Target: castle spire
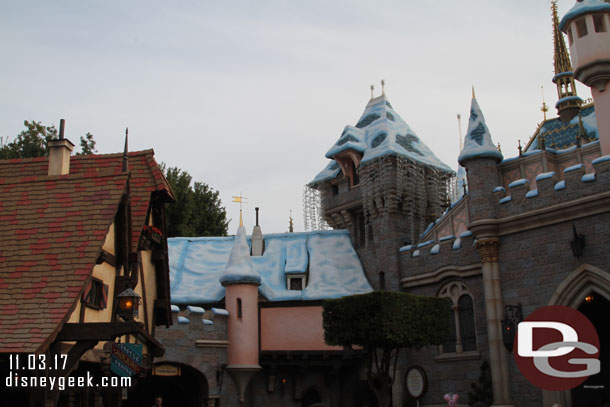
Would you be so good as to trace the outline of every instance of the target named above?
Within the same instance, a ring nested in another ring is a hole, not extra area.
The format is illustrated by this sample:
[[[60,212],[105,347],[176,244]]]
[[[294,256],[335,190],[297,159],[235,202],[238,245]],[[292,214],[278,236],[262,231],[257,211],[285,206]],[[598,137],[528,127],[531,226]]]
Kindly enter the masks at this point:
[[[577,95],[574,80],[574,76],[570,59],[562,32],[559,28],[559,22],[557,10],[556,0],[552,1],[553,34],[554,42],[554,63],[555,75],[552,80],[556,84],[559,99],[556,105],[557,110],[561,120],[566,122],[572,119],[579,111],[582,100]]]

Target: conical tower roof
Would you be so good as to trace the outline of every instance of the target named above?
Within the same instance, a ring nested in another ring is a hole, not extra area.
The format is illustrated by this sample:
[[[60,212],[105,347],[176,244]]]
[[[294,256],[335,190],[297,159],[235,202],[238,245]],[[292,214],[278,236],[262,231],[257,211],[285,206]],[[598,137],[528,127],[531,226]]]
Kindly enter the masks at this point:
[[[402,157],[434,167],[448,173],[453,173],[452,169],[435,156],[433,152],[425,145],[410,127],[394,109],[386,96],[383,94],[378,97],[370,99],[355,127],[347,124],[338,140],[326,153],[326,157],[332,159],[339,153],[349,150],[355,151],[362,154],[361,165],[365,165],[370,162],[381,157],[393,155]],[[333,160],[324,170],[320,172],[312,182],[314,184],[332,179],[338,175],[340,171],[339,165]]]
[[[222,285],[235,284],[253,284],[260,285],[261,281],[261,276],[255,270],[250,255],[250,250],[247,241],[245,228],[241,225],[237,231],[236,237],[225,269],[219,280]]]
[[[463,166],[466,161],[477,158],[493,158],[500,162],[503,158],[502,153],[498,151],[492,140],[489,130],[487,127],[483,114],[478,104],[473,92],[473,96],[471,104],[471,109],[468,130],[464,140],[464,146],[458,158],[458,162]]]

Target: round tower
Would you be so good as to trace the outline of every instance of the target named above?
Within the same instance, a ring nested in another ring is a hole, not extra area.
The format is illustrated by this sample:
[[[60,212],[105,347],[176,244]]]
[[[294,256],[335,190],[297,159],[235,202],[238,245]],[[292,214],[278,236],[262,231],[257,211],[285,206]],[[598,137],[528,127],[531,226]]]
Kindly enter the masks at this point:
[[[261,369],[259,364],[258,329],[258,287],[261,283],[261,276],[254,271],[244,227],[239,226],[225,271],[219,280],[225,288],[225,307],[229,311],[228,326],[228,364],[227,369],[234,379],[239,389],[240,401],[243,405],[245,391],[253,375]]]
[[[468,130],[464,140],[464,146],[458,158],[458,163],[466,169],[468,192],[470,199],[470,222],[494,218],[496,203],[493,199],[493,189],[499,184],[497,176],[497,164],[503,159],[503,155],[493,143],[482,112],[475,97],[473,90]],[[488,235],[495,235],[495,224],[488,224],[489,230],[471,230],[480,237],[484,237]],[[483,223],[478,228],[483,228]]]
[[[559,25],[560,29],[567,34],[574,74],[579,81],[590,87],[594,100],[602,155],[610,155],[610,90],[607,90],[607,85],[610,80],[610,3],[600,0],[578,0],[572,9],[564,16]]]

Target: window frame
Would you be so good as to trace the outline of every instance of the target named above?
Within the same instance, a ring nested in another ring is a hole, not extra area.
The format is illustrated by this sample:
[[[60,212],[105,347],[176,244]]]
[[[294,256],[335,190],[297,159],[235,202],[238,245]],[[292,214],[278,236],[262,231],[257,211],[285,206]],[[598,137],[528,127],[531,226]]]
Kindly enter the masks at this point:
[[[454,319],[455,337],[455,350],[449,351],[445,351],[444,346],[439,344],[439,354],[436,359],[471,358],[475,358],[479,357],[479,345],[477,329],[476,313],[474,297],[468,286],[462,281],[453,280],[443,285],[439,290],[437,296],[441,298],[448,298],[451,300]],[[464,296],[468,296],[472,304],[472,324],[474,332],[475,350],[464,350],[462,338],[462,326],[460,318],[460,313],[459,300]]]

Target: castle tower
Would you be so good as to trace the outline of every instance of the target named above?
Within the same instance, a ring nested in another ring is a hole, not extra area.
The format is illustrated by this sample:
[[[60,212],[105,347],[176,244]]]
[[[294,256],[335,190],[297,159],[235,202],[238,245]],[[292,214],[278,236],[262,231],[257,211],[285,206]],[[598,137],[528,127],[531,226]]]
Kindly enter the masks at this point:
[[[229,312],[228,323],[228,364],[227,369],[234,379],[239,389],[240,403],[244,403],[244,395],[249,382],[255,373],[262,369],[259,364],[258,333],[258,287],[261,283],[261,276],[255,272],[250,257],[250,251],[246,238],[245,227],[239,226],[225,271],[219,280],[225,288],[225,300],[226,308]]]
[[[607,87],[610,76],[610,3],[599,0],[578,0],[572,9],[564,16],[559,25],[560,29],[567,34],[575,77],[584,84],[590,87],[595,103],[598,130],[602,155],[610,155],[610,92]]]
[[[482,112],[475,97],[473,89],[473,95],[468,130],[465,137],[464,146],[458,158],[459,163],[466,168],[469,188],[468,192],[470,199],[470,221],[469,228],[476,238],[476,247],[480,255],[485,299],[485,314],[487,323],[489,352],[494,400],[493,406],[512,406],[510,387],[508,360],[509,355],[503,345],[501,322],[503,315],[503,306],[498,251],[500,241],[498,236],[495,209],[497,204],[493,197],[493,188],[498,185],[497,172],[497,164],[504,158],[493,142]]]
[[[481,219],[489,219],[495,216],[492,191],[498,184],[498,179],[492,175],[497,173],[496,164],[503,159],[503,155],[493,143],[482,112],[473,91],[468,129],[464,142],[464,146],[458,158],[459,164],[467,170],[467,181],[471,211],[470,218],[471,222]],[[496,233],[492,231],[488,233]]]
[[[393,108],[384,93],[377,97],[371,97],[361,117],[355,126],[347,125],[337,141],[325,155],[332,161],[309,185],[320,191],[323,217],[331,227],[348,229],[371,285],[377,289],[400,290],[399,247],[417,242],[429,223],[438,218],[449,204],[448,191],[453,171],[436,157]]]
[[[564,122],[568,122],[579,112],[582,99],[577,96],[574,80],[574,76],[568,53],[563,36],[559,28],[559,23],[556,3],[552,2],[554,45],[554,63],[555,75],[552,80],[557,85],[558,100],[556,106],[560,119]]]

